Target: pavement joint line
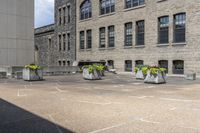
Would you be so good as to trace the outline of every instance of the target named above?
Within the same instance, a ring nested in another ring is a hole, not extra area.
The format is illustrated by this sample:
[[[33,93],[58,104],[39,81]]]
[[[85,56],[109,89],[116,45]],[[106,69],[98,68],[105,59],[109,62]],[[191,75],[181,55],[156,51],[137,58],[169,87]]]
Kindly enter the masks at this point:
[[[52,115],[48,115],[49,117],[56,127],[59,133],[63,133],[59,127],[56,123],[56,122]]]
[[[177,125],[177,126],[182,128],[195,130],[200,131],[200,128],[190,127],[181,126]]]
[[[141,118],[140,121],[142,122],[155,124],[160,124],[160,122],[152,121],[151,121]]]
[[[140,99],[150,98],[154,98],[156,96],[130,96],[128,97],[132,97]]]
[[[199,100],[190,100],[180,99],[166,98],[159,98],[162,100],[171,101],[184,102],[200,102]]]

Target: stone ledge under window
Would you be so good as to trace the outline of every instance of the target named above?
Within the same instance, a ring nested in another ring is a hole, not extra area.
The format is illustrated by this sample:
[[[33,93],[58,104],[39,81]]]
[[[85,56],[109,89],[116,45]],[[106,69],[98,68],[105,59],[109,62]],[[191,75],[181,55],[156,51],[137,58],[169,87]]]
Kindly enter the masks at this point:
[[[80,52],[84,52],[86,50],[84,49],[79,49]]]
[[[99,50],[106,50],[106,48],[99,48]]]
[[[157,3],[163,2],[168,0],[158,0]]]
[[[135,45],[135,48],[144,48],[146,46],[144,45]]]
[[[106,49],[110,50],[114,50],[116,48],[114,47],[109,47]]]
[[[92,49],[91,48],[87,48],[86,51],[92,51]]]
[[[186,42],[181,42],[183,43],[172,43],[172,46],[179,46],[186,45]]]
[[[129,49],[133,48],[133,46],[124,46],[124,49]]]
[[[132,10],[136,10],[137,9],[146,7],[146,4],[138,6],[134,7],[126,8],[125,7],[124,12]]]
[[[169,46],[169,44],[167,43],[163,44],[157,44],[157,47],[162,47]]]
[[[79,20],[79,23],[88,21],[92,20],[92,18],[88,18],[88,19]]]
[[[99,18],[103,17],[110,16],[115,14],[115,12],[110,13],[104,14],[103,14],[99,16]]]

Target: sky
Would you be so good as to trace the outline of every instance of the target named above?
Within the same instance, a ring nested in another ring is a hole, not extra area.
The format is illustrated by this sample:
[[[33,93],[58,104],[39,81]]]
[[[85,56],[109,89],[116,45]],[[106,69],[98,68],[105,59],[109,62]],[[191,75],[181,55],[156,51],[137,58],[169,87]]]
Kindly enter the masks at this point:
[[[54,23],[54,0],[35,0],[35,28],[36,28],[50,24]]]

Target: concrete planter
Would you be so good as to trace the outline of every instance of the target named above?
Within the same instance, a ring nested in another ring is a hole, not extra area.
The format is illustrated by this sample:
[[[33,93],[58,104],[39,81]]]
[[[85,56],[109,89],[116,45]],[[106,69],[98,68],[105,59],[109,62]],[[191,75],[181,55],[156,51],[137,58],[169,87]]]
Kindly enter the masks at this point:
[[[166,83],[166,74],[164,72],[160,72],[160,71],[156,74],[158,75],[152,75],[149,70],[147,73],[147,75],[144,81],[146,83],[160,84],[165,83]]]
[[[84,68],[83,71],[83,78],[87,80],[100,80],[101,78],[101,76],[99,72],[96,71],[98,70],[94,70],[93,73],[89,73],[88,69],[86,68]]]
[[[29,69],[25,68],[23,70],[23,79],[26,81],[38,81],[43,80],[43,70],[42,69],[34,70]]]
[[[143,74],[142,70],[140,70],[136,73],[135,77],[136,75],[136,79],[143,80],[145,79],[146,75]]]
[[[191,73],[193,74],[187,74],[185,78],[188,80],[196,80],[196,73]]]

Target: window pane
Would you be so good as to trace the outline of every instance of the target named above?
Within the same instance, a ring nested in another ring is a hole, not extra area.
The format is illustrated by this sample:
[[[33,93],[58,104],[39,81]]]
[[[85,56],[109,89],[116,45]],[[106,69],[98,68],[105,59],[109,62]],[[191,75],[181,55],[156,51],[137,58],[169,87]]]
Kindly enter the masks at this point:
[[[159,37],[158,43],[162,44],[163,43],[168,43],[169,37],[169,17],[167,16],[163,17],[160,17],[159,20],[159,30],[158,35],[159,33],[158,39]]]
[[[93,31],[89,30],[87,32],[87,49],[93,48],[92,47],[92,32]]]
[[[103,48],[105,47],[105,28],[100,28],[100,34],[99,32],[100,36],[99,34],[100,38],[100,46],[98,47]]]
[[[181,42],[185,42],[185,28],[186,18],[186,14],[184,13],[180,13],[182,14],[178,14],[174,16],[174,42],[178,43]]]
[[[137,27],[136,40],[136,45],[144,45],[144,39],[145,35],[144,30],[145,28],[144,21],[139,21],[136,23]]]
[[[132,72],[132,61],[130,60],[126,60],[125,63],[125,71]]]
[[[114,26],[109,26],[108,29],[108,47],[114,47],[115,43],[115,35]]]
[[[81,4],[80,11],[80,18],[81,20],[91,18],[91,14],[92,10],[91,12],[92,7],[91,9],[91,4],[90,0],[86,0]]]
[[[125,25],[125,46],[132,46],[132,23],[128,23],[126,24]]]
[[[85,41],[84,36],[85,38],[84,33],[84,31],[81,31],[80,34],[80,49],[84,49],[85,48],[84,43]]]
[[[115,0],[100,0],[100,14],[102,15],[108,13],[114,12],[115,10]]]

